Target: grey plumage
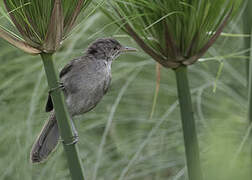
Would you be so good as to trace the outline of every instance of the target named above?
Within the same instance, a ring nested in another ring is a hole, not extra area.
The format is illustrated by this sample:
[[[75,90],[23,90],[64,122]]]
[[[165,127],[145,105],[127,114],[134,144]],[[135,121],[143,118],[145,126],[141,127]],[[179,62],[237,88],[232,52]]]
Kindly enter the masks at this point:
[[[48,157],[48,156],[57,145],[58,143],[59,136],[59,132],[57,123],[56,119],[55,114],[56,113],[52,112],[48,120],[44,125],[32,148],[31,155],[31,160],[33,163],[36,162],[40,162]]]
[[[122,52],[131,51],[136,49],[123,47],[119,42],[113,39],[109,38],[99,39],[90,45],[85,53],[82,57],[75,59],[71,61],[64,67],[60,73],[60,81],[63,85],[63,90],[65,97],[68,110],[71,116],[72,117],[76,115],[82,114],[87,112],[94,108],[106,93],[109,87],[111,80],[111,66],[112,60],[116,59]],[[40,162],[46,159],[48,156],[56,146],[58,144],[59,134],[58,126],[53,108],[53,104],[50,95],[46,106],[46,111],[51,113],[49,120],[47,121],[38,137],[33,146],[31,152],[31,160],[34,164],[34,162]]]

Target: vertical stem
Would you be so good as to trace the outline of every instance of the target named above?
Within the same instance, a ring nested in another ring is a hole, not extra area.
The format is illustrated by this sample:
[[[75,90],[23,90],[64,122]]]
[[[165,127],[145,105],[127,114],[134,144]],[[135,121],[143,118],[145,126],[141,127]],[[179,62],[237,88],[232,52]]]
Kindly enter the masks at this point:
[[[246,66],[247,70],[248,80],[248,88],[249,104],[249,108],[248,117],[251,124],[252,122],[252,62],[251,51],[250,51],[246,53],[246,55],[248,58]],[[244,34],[247,34],[252,35],[252,2],[251,0],[247,0],[245,3],[245,10],[243,14],[243,30]],[[251,49],[251,37],[243,39],[245,44],[244,44],[246,49]]]
[[[248,119],[251,124],[252,122],[252,59],[251,52],[249,52],[248,55],[249,59],[248,60],[248,95],[249,99],[247,100],[249,100],[248,115]],[[252,44],[252,43],[251,39],[252,40],[250,37],[250,42],[251,40],[250,44]],[[248,47],[251,48],[251,45]],[[252,33],[251,34],[252,36]]]
[[[250,55],[249,54],[248,65],[249,65],[248,72],[249,76],[248,74],[248,102],[249,100],[248,105],[248,117],[249,125],[251,125],[252,123],[252,56]],[[252,165],[252,143],[250,143],[250,152],[251,150],[250,154],[251,152],[250,161],[250,165]],[[250,131],[250,139],[252,139],[252,131]],[[252,172],[251,170],[250,175],[252,178]],[[251,34],[252,36],[252,33]],[[252,42],[251,43],[252,45]]]
[[[250,51],[247,52],[246,55],[248,58],[246,65],[247,74],[248,86],[248,119],[251,126],[252,120],[252,60],[251,51],[252,38],[250,37],[244,39],[244,45],[246,49],[250,49]],[[244,2],[245,8],[245,9],[243,13],[243,33],[246,34],[252,35],[252,2],[251,0],[247,0]],[[251,148],[250,165],[252,165],[252,144],[250,144]],[[252,133],[250,130],[250,137],[252,140]],[[252,176],[252,171],[250,174],[251,178]]]
[[[250,0],[245,0],[244,3],[245,9],[243,13],[243,33],[246,34],[251,35],[252,25],[252,1]],[[251,59],[250,57],[247,61],[246,66],[247,74],[248,86],[250,82],[250,72],[251,68],[250,65]],[[245,37],[244,40],[244,45],[246,49],[250,49],[251,47],[251,37]],[[246,53],[247,58],[248,56],[249,58],[251,54],[250,51]],[[251,121],[252,123],[252,118]]]
[[[195,123],[195,121],[193,115],[192,105],[190,92],[188,79],[187,76],[187,68],[186,66],[182,66],[175,70],[177,83],[177,88],[180,107],[182,124],[183,130],[185,148],[186,158],[187,168],[188,172],[189,180],[202,180],[203,178],[200,163],[199,149],[196,130]]]
[[[58,124],[61,136],[64,142],[69,142],[73,139],[74,135],[72,127],[71,119],[66,106],[63,93],[62,91],[58,89],[52,92],[51,95],[53,101],[54,107],[56,113],[56,117]],[[79,153],[79,150],[77,144],[72,143],[74,144],[63,144],[69,167],[72,180],[84,180],[84,172]],[[51,54],[42,53],[41,56],[43,61],[44,67],[46,73],[48,84],[50,89],[54,89],[58,87],[59,86],[58,75],[58,74],[54,66],[53,59]]]

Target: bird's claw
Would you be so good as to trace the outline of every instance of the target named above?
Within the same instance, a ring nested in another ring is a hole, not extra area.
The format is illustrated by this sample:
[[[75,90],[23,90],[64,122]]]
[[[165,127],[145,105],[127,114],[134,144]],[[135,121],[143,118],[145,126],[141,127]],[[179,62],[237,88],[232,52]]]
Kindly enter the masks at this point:
[[[77,143],[79,139],[78,133],[72,120],[71,119],[71,123],[73,135],[72,137],[66,140],[61,140],[64,145],[72,145]]]
[[[74,135],[74,137],[73,135],[71,139],[68,140],[70,141],[65,141],[63,140],[62,142],[63,144],[68,146],[71,145],[76,144],[78,142],[79,138],[79,136],[78,135]]]
[[[49,90],[49,94],[50,94],[55,91],[59,89],[63,90],[65,88],[63,83],[61,82],[57,83],[59,84],[59,86],[51,89]]]

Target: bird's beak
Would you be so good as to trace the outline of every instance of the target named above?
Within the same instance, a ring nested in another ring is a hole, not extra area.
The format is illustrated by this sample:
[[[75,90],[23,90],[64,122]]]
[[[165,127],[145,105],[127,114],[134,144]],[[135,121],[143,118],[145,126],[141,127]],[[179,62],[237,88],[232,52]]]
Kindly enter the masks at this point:
[[[119,50],[122,52],[136,52],[138,50],[136,48],[128,47],[123,47]]]

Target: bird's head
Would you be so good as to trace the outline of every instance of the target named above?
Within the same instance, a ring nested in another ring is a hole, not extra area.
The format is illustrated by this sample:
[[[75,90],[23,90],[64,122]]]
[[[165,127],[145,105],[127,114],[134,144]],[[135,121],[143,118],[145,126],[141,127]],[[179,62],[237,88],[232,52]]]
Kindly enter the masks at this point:
[[[88,56],[92,56],[98,59],[105,59],[109,61],[111,61],[117,58],[120,54],[124,53],[137,51],[137,49],[123,46],[117,40],[110,38],[101,38],[103,39],[98,39],[89,46],[87,52],[86,52]]]

